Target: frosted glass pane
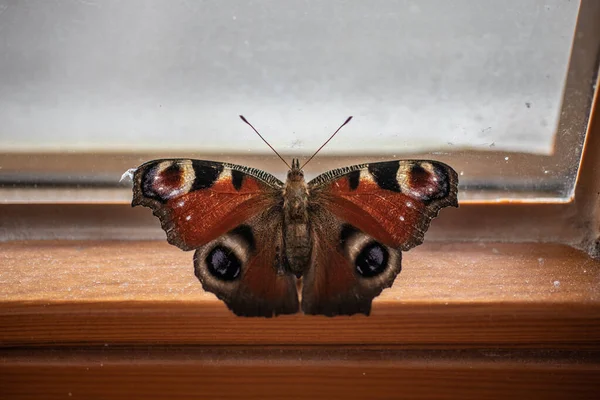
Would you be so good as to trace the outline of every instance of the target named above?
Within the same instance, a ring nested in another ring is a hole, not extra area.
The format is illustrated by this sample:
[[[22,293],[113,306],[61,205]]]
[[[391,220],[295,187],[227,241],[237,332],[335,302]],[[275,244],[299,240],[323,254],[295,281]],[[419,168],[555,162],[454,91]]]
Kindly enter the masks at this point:
[[[5,151],[79,150],[93,151],[116,150],[268,151],[265,145],[236,117],[243,113],[280,151],[305,155],[316,148],[350,114],[356,118],[324,151],[354,154],[470,148],[552,154],[553,145],[579,2],[556,0],[299,1],[180,1],[168,0],[0,1],[0,147]]]

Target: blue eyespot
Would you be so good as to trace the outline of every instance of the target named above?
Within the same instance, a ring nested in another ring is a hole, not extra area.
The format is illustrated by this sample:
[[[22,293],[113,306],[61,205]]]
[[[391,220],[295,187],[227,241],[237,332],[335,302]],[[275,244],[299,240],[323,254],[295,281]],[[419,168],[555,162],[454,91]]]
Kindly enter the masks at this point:
[[[371,242],[363,248],[356,258],[355,263],[357,272],[362,276],[367,278],[374,277],[384,272],[387,266],[388,266],[389,254],[388,250],[382,245],[376,242]]]
[[[239,277],[241,270],[241,262],[232,250],[224,246],[218,245],[210,251],[206,258],[206,264],[210,273],[219,280],[228,281],[232,281]]]

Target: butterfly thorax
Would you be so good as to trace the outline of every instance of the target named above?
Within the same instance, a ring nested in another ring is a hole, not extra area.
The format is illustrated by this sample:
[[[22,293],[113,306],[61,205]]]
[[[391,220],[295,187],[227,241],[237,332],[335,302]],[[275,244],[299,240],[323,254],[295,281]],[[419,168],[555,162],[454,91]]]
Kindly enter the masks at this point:
[[[294,160],[292,169],[288,173],[286,183],[283,190],[284,232],[285,255],[287,261],[287,265],[291,272],[300,276],[308,266],[310,258],[312,245],[311,241],[308,210],[308,203],[309,191],[302,170],[300,169],[296,160]]]

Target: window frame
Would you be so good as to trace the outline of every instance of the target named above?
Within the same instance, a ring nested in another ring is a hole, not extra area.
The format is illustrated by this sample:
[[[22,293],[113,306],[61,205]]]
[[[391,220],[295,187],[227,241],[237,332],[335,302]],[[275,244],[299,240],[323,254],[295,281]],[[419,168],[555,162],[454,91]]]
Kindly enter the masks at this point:
[[[568,70],[560,120],[556,137],[556,149],[573,149],[582,140],[580,135],[569,135],[570,131],[587,128],[581,162],[573,192],[567,199],[519,200],[464,200],[458,210],[443,210],[427,234],[427,240],[542,242],[560,242],[583,248],[592,255],[600,256],[599,232],[600,220],[597,197],[600,192],[600,125],[598,121],[598,58],[590,56],[585,50],[589,48],[589,41],[600,36],[600,26],[594,23],[600,15],[600,2],[582,0],[574,37],[570,64],[579,66]],[[132,210],[127,202],[117,196],[112,198],[115,188],[108,187],[57,189],[68,195],[63,199],[50,201],[38,200],[24,201],[9,197],[9,192],[23,198],[42,189],[25,186],[12,189],[0,189],[7,197],[0,207],[0,240],[35,239],[101,239],[124,240],[164,239],[164,233],[160,230],[158,222],[147,210],[138,208]],[[87,168],[103,161],[104,154],[55,154],[53,160],[60,163],[52,168],[69,171],[77,163]],[[101,201],[69,200],[69,190],[81,193],[91,189],[92,196],[105,191]],[[1,155],[6,165],[25,165],[29,154],[5,154]],[[114,155],[126,164],[135,160],[144,161],[155,157],[150,154]],[[578,165],[561,165],[560,153],[549,158],[565,170],[574,173]],[[240,163],[239,155],[221,156],[216,159]],[[461,167],[450,157],[441,155],[438,159],[450,163],[459,171]],[[243,155],[250,165],[265,157]],[[522,168],[525,161],[514,157],[514,171]],[[318,166],[320,170],[332,160],[322,156]],[[273,157],[273,170],[281,169],[280,162]],[[346,157],[354,162],[362,162],[368,158]],[[575,96],[582,91],[594,91],[588,96]],[[485,157],[504,156],[491,152],[485,152]],[[334,162],[345,163],[345,157],[336,157]],[[592,75],[596,85],[588,81]],[[538,162],[549,162],[546,158]]]

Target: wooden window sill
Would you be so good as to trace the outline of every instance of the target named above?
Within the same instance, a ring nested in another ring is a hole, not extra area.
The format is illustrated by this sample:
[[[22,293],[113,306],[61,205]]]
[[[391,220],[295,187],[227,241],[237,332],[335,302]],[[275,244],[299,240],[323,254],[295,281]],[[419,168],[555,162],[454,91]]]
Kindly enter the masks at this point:
[[[392,399],[396,398],[435,399],[595,399],[598,395],[600,370],[597,353],[546,351],[542,354],[529,351],[501,351],[497,350],[463,351],[378,350],[368,349],[294,348],[265,349],[231,348],[208,349],[203,347],[98,347],[94,348],[30,349],[10,349],[0,356],[0,398],[23,398],[63,399],[78,398],[121,399],[141,398],[270,399]]]
[[[338,317],[286,316],[268,319],[235,317],[213,295],[204,292],[192,272],[191,255],[161,242],[36,241],[0,243],[0,398],[253,398],[257,399],[306,398],[384,399],[409,396],[413,398],[594,398],[600,389],[600,262],[566,246],[545,244],[516,244],[428,243],[405,254],[404,269],[393,287],[376,299],[371,316]]]
[[[380,346],[411,349],[486,347],[507,348],[597,349],[600,341],[600,262],[590,259],[586,254],[563,245],[548,244],[456,243],[428,243],[405,254],[402,271],[394,285],[374,301],[372,315],[334,318],[293,315],[268,319],[235,317],[210,293],[204,292],[193,273],[191,252],[183,252],[163,242],[36,241],[0,243],[0,346],[130,345],[151,344],[190,345],[316,345]]]

